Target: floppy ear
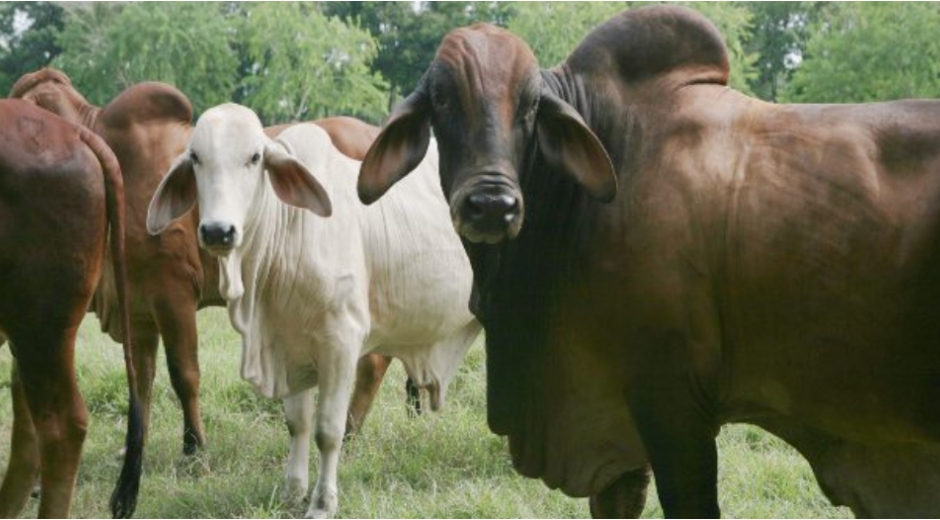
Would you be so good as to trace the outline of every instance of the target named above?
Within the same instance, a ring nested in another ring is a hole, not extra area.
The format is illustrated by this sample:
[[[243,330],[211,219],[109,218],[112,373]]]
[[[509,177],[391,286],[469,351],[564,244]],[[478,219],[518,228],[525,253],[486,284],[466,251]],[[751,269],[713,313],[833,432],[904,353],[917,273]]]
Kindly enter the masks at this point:
[[[581,117],[571,106],[551,94],[543,93],[540,100],[537,117],[537,131],[538,141],[541,152],[549,163],[560,168],[585,188],[592,197],[603,202],[613,201],[617,191],[617,179],[609,157],[598,138],[587,126]]]
[[[393,185],[419,165],[427,152],[430,140],[430,109],[429,100],[422,81],[418,88],[395,109],[385,126],[368,151],[361,165],[357,188],[360,200],[367,205],[376,201]]]
[[[285,203],[302,209],[306,209],[322,217],[329,217],[332,213],[332,207],[330,198],[326,191],[307,168],[290,153],[279,146],[270,143],[265,146],[264,165],[269,174],[269,178],[276,195]]]
[[[153,235],[159,234],[173,221],[189,211],[195,204],[197,200],[197,189],[192,162],[187,151],[177,158],[157,188],[149,205],[146,224],[148,232]]]

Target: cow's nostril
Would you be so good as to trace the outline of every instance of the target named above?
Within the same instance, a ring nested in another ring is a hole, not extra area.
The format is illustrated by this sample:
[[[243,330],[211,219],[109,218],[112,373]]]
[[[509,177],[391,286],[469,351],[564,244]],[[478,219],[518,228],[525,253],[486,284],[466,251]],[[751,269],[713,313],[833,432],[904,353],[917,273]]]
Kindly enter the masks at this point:
[[[507,218],[517,212],[519,206],[517,198],[507,194],[498,194],[476,193],[469,195],[467,203],[467,216],[474,218],[481,218],[487,216],[501,215]]]
[[[235,226],[227,224],[209,223],[211,224],[202,224],[199,229],[203,242],[207,246],[229,246],[233,245],[235,236]]]

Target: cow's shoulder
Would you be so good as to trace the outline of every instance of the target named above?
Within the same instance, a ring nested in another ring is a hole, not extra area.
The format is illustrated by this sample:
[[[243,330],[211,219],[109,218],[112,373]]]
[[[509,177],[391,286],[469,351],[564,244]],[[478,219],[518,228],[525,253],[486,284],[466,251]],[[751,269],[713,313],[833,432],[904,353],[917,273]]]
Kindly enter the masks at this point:
[[[593,30],[567,59],[567,66],[578,73],[607,75],[614,70],[625,84],[635,84],[666,79],[676,86],[698,83],[727,84],[729,75],[729,57],[724,41],[715,26],[703,16],[692,9],[671,5],[659,5],[646,8],[629,10],[613,17]]]
[[[116,97],[103,109],[99,119],[105,125],[112,128],[121,128],[136,124],[175,122],[188,125],[192,120],[193,114],[192,104],[186,96],[173,86],[158,82],[144,82],[129,87]]]

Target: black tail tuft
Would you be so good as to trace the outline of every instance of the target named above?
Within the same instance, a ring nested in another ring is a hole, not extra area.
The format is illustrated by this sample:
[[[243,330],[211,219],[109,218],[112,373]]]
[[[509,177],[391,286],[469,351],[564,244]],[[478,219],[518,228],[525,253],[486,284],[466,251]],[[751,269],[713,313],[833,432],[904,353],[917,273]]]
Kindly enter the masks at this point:
[[[128,415],[128,425],[125,443],[126,452],[122,469],[116,486],[110,500],[110,506],[113,518],[131,518],[136,508],[143,463],[143,427],[141,411],[138,403],[135,399],[131,403]]]

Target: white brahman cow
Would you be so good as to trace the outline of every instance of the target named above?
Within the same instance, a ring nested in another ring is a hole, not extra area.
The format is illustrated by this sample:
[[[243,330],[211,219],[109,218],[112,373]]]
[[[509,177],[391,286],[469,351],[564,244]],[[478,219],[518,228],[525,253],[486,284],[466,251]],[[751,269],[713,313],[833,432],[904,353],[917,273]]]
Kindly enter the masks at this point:
[[[296,500],[305,496],[308,485],[309,436],[313,417],[313,387],[320,386],[320,396],[315,421],[315,440],[320,453],[319,473],[307,517],[330,517],[337,511],[337,468],[357,360],[370,351],[401,358],[411,379],[430,393],[432,409],[441,407],[448,383],[481,327],[468,310],[472,279],[471,268],[449,217],[449,210],[440,188],[436,147],[430,146],[426,160],[381,202],[367,208],[358,201],[356,186],[359,163],[336,151],[324,129],[304,123],[284,131],[275,142],[266,136],[255,112],[236,104],[225,104],[206,111],[197,122],[187,150],[176,161],[155,192],[148,213],[147,230],[156,234],[199,202],[199,244],[220,259],[221,293],[226,300],[231,323],[243,338],[242,375],[266,397],[282,397],[292,445],[287,463],[285,494]]]

